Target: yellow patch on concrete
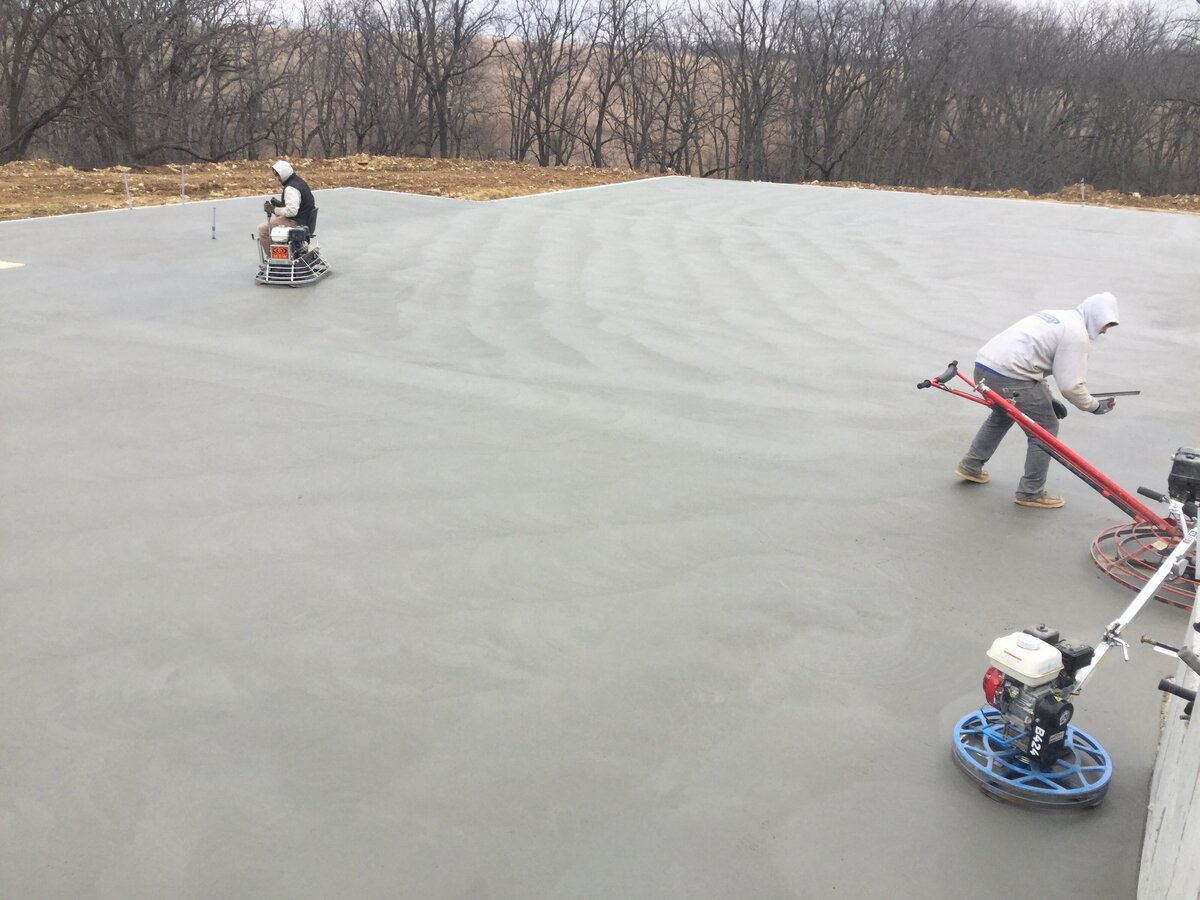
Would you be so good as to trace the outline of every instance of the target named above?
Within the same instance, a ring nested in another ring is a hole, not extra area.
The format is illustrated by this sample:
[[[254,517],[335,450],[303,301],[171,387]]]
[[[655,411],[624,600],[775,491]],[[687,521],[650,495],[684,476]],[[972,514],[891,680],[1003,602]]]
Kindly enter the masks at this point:
[[[25,264],[17,262],[11,262],[0,260],[0,269],[4,269],[21,267]]]

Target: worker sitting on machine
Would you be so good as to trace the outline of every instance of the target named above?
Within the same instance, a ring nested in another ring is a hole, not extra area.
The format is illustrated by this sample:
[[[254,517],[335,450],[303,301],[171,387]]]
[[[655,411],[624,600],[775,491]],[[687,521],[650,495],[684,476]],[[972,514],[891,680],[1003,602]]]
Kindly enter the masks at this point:
[[[271,168],[282,189],[281,196],[268,198],[263,204],[268,219],[258,226],[259,266],[255,281],[260,284],[296,287],[316,281],[328,274],[329,268],[321,256],[315,235],[318,212],[311,189],[294,171],[291,165],[284,161],[277,161]]]
[[[305,181],[296,174],[292,166],[285,161],[279,160],[270,167],[282,189],[280,198],[270,197],[264,203],[264,209],[269,219],[258,226],[258,236],[265,255],[269,251],[271,228],[278,226],[294,227],[303,226],[313,230],[312,216],[316,207],[313,193]]]

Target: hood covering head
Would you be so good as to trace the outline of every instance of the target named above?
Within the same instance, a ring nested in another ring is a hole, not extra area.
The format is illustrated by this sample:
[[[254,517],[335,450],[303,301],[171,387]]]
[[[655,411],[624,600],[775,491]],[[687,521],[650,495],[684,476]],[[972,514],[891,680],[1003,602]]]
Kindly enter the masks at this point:
[[[280,180],[286,182],[294,173],[293,167],[285,161],[280,160],[274,163],[271,168],[276,173]]]
[[[1118,306],[1116,297],[1107,291],[1087,297],[1076,309],[1083,318],[1089,337],[1094,340],[1100,335],[1101,330],[1107,325],[1115,325],[1119,324]]]

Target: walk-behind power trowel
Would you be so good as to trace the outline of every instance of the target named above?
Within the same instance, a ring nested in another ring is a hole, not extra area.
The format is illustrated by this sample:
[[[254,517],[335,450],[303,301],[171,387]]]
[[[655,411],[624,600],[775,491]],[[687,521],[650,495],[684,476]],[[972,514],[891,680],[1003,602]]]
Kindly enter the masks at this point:
[[[981,381],[977,385],[959,372],[954,361],[941,376],[918,383],[917,388],[936,388],[1001,411],[1056,459],[1133,518],[1133,528],[1141,530],[1157,564],[1125,611],[1107,626],[1097,646],[1062,640],[1058,631],[1043,624],[995,639],[987,653],[991,665],[983,676],[984,706],[962,718],[954,728],[952,754],[955,763],[988,794],[1003,800],[1044,809],[1090,807],[1102,803],[1112,775],[1112,761],[1098,741],[1072,724],[1074,709],[1070,698],[1077,694],[1110,649],[1119,645],[1128,659],[1128,646],[1121,633],[1152,597],[1182,606],[1174,595],[1163,596],[1159,590],[1170,582],[1184,585],[1178,597],[1196,594],[1197,499],[1200,494],[1200,452],[1182,448],[1176,453],[1168,479],[1168,496],[1141,486],[1137,493],[1169,505],[1169,519],[1160,517]],[[1200,674],[1200,659],[1188,648],[1177,649],[1158,645]],[[1164,680],[1159,687],[1187,701],[1186,714],[1190,716],[1195,693]],[[955,377],[966,383],[979,396],[948,386]]]

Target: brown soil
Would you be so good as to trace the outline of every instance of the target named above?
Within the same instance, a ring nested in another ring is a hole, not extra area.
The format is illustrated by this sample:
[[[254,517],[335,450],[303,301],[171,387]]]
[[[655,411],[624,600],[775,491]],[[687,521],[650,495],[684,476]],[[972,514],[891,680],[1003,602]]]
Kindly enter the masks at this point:
[[[649,176],[624,169],[602,169],[574,166],[548,168],[504,162],[358,156],[335,159],[294,159],[290,160],[314,189],[351,186],[478,200],[488,200],[633,180]],[[0,167],[0,220],[16,219],[123,207],[127,205],[146,206],[178,202],[180,195],[180,169],[177,165],[134,168],[121,166],[97,170],[78,170],[42,160],[9,163]],[[278,189],[264,160],[186,165],[186,196],[190,200],[268,195]],[[1087,189],[1087,203],[1200,213],[1200,195],[1148,196]],[[952,188],[928,189],[925,193],[1034,199],[1079,203],[1079,185],[1070,185],[1055,193],[1033,196],[1024,191],[974,192]],[[835,183],[831,186],[874,188],[878,186],[853,183]],[[919,191],[911,188],[877,188],[882,190]]]
[[[1098,191],[1090,185],[1084,185],[1085,204],[1112,207],[1120,207],[1192,213],[1200,213],[1200,195],[1188,194],[1145,196],[1136,192],[1128,193],[1112,190]],[[885,186],[847,182],[831,183],[831,186],[852,187],[901,192],[931,193],[941,195],[968,196],[1037,200],[1073,204],[1081,204],[1081,192],[1079,183],[1066,186],[1055,192],[1036,194],[1017,189],[994,191],[974,191],[956,188],[916,188]]]
[[[572,166],[546,168],[515,163],[414,158],[374,157],[362,155],[336,159],[288,159],[312,188],[362,187],[475,200],[488,200],[633,180],[649,176],[628,170]],[[96,170],[77,170],[44,160],[13,162],[0,167],[0,220],[24,218],[125,207],[130,200],[135,207],[167,204],[180,201],[181,174],[179,165],[136,168],[121,166]],[[187,165],[184,174],[187,200],[278,195],[278,185],[269,169],[269,161],[239,161]],[[125,192],[126,181],[130,197],[128,202]]]

